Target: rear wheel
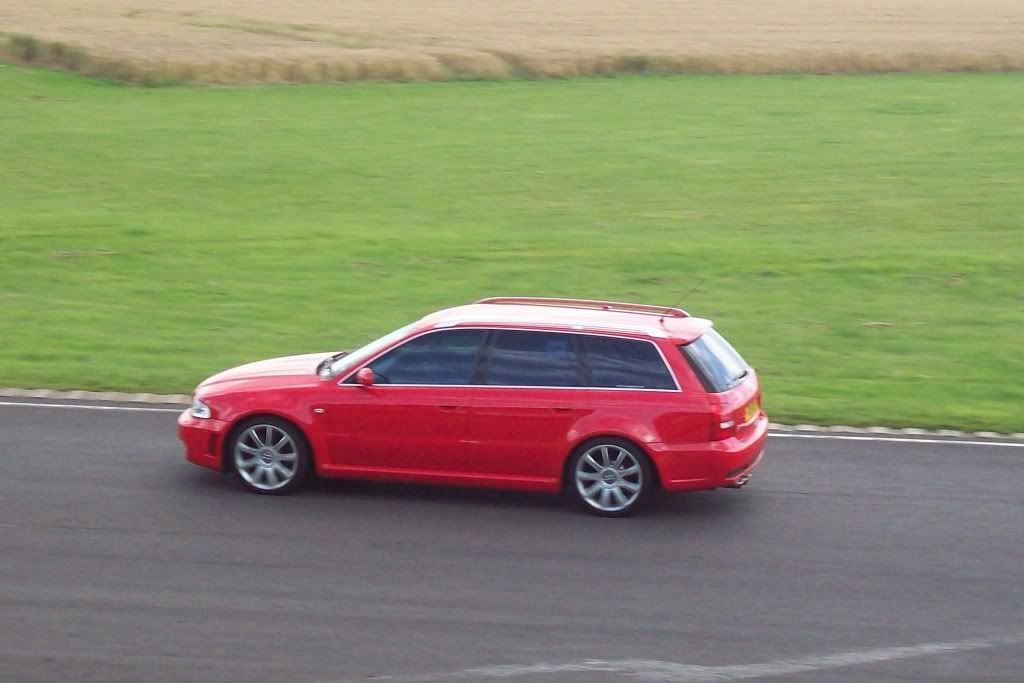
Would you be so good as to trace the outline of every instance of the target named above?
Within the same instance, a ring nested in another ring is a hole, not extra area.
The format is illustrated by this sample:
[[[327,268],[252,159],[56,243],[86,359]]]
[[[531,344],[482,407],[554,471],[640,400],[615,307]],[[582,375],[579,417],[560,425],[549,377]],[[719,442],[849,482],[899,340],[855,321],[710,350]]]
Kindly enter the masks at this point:
[[[246,488],[256,493],[274,495],[286,494],[298,488],[306,480],[311,462],[308,446],[298,429],[286,421],[271,417],[258,417],[246,421],[235,429],[229,452],[233,468]]]
[[[576,450],[570,464],[571,490],[587,511],[600,516],[619,517],[628,515],[643,505],[650,496],[655,484],[655,478],[649,459],[638,447],[627,441],[610,437],[589,441]]]

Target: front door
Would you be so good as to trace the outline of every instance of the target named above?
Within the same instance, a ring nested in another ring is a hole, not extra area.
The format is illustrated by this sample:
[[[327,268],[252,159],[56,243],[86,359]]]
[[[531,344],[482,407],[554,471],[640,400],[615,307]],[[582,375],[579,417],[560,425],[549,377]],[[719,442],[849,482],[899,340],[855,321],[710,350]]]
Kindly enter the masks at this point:
[[[470,402],[475,390],[472,381],[484,331],[472,329],[448,329],[419,335],[368,363],[375,376],[375,383],[367,388],[355,382],[354,375],[333,389],[334,395],[323,416],[328,433],[331,469],[339,473],[417,477],[463,472],[466,467],[465,433]]]

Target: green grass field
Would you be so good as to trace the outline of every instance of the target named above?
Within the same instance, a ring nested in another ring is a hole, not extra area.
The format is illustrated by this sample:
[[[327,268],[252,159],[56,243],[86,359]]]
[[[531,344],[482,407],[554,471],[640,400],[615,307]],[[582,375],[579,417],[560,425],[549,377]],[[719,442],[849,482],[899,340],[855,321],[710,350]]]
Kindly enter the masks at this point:
[[[261,357],[351,347],[431,310],[496,294],[573,295],[680,305],[715,322],[762,373],[768,409],[774,420],[1024,430],[1024,75],[806,77],[658,77],[530,82],[142,89],[8,66],[0,68],[0,385],[186,392],[215,370]]]

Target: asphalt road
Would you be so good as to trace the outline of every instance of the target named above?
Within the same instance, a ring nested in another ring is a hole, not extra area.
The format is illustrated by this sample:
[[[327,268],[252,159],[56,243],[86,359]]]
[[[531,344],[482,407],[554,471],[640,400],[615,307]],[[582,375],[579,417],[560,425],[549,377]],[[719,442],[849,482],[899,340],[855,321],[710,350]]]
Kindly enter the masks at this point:
[[[7,681],[152,680],[200,681],[513,680],[540,681],[721,680],[854,681],[1022,681],[1024,675],[1024,448],[773,438],[765,461],[748,489],[666,497],[644,516],[623,520],[593,518],[547,496],[322,481],[297,497],[275,498],[246,494],[228,478],[184,462],[170,413],[108,412],[0,405],[0,679]]]

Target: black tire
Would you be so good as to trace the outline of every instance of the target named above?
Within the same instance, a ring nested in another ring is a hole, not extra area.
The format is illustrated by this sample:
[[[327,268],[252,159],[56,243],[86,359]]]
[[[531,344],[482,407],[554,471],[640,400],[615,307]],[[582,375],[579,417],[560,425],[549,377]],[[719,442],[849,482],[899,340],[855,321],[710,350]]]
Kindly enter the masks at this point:
[[[589,513],[605,517],[625,517],[641,509],[649,503],[657,487],[656,473],[648,456],[635,443],[616,437],[598,437],[587,441],[576,448],[569,460],[566,472],[566,490]]]
[[[242,422],[234,428],[225,448],[225,458],[228,469],[234,472],[243,487],[252,492],[263,495],[287,495],[299,489],[307,480],[312,470],[312,459],[309,446],[301,430],[286,420],[269,416],[256,416]]]

